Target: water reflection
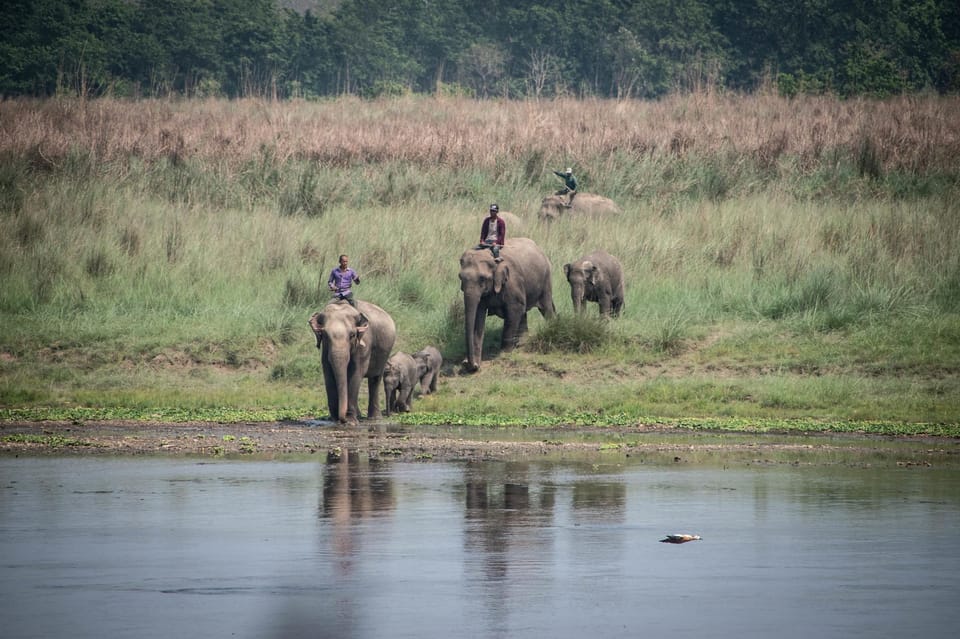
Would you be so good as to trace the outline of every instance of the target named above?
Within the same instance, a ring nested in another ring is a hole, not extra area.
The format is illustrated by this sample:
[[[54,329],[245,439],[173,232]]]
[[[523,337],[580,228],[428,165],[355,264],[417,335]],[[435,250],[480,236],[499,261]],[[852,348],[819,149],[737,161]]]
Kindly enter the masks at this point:
[[[955,602],[960,589],[960,549],[951,542],[960,523],[960,471],[955,468],[715,468],[522,461],[454,464],[383,462],[347,449],[321,463],[197,463],[181,460],[0,459],[0,604],[6,637],[192,636],[281,637],[388,637],[779,636],[951,637],[960,618]],[[664,532],[703,533],[705,541],[679,546],[658,543]]]
[[[470,592],[474,605],[467,609],[470,618],[483,619],[489,636],[509,636],[509,621],[510,603],[518,587],[535,592],[545,573],[542,569],[544,559],[554,554],[553,524],[556,486],[538,476],[538,469],[527,463],[499,462],[469,465],[465,471],[464,484],[463,567],[465,588]]]
[[[323,468],[323,487],[320,508],[320,517],[329,521],[331,525],[331,547],[341,575],[349,574],[355,556],[359,551],[360,538],[358,532],[361,528],[355,525],[355,521],[391,511],[396,508],[396,500],[389,475],[375,471],[371,466],[379,463],[370,461],[368,455],[355,451],[344,450],[328,457],[328,462]]]

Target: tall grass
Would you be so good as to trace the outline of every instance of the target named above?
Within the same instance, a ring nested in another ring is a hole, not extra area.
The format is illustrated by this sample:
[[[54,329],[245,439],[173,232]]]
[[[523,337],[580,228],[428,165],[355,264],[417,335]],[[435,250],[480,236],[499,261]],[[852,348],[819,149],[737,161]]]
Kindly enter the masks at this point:
[[[400,330],[398,348],[411,352],[436,343],[451,362],[464,356],[457,259],[476,240],[487,204],[496,201],[522,219],[508,234],[535,238],[551,259],[559,320],[550,323],[531,312],[528,352],[559,361],[538,366],[566,368],[569,354],[599,358],[629,378],[638,366],[699,370],[710,356],[725,370],[800,372],[819,367],[864,376],[912,371],[932,393],[957,389],[960,306],[960,99],[905,97],[882,102],[709,95],[675,96],[658,102],[555,101],[495,103],[419,98],[364,102],[349,98],[326,102],[0,101],[0,404],[57,399],[63,388],[127,385],[133,397],[154,372],[189,370],[198,388],[211,383],[204,366],[288,386],[289,399],[316,387],[319,367],[305,319],[326,300],[325,277],[343,252],[362,276],[356,294],[389,310]],[[561,266],[599,247],[620,258],[628,279],[624,317],[612,322],[574,317]],[[550,169],[573,165],[586,190],[605,194],[620,202],[624,214],[602,220],[567,218],[548,227],[535,217],[540,198],[558,185]],[[770,409],[797,403],[813,408],[811,385],[795,384],[803,400],[756,400]],[[724,405],[726,381],[703,393],[705,406]],[[697,405],[643,382],[647,397]],[[560,389],[537,404],[545,410],[562,405]],[[499,326],[490,319],[487,346],[495,353]],[[948,402],[933,414],[956,418],[960,411]]]

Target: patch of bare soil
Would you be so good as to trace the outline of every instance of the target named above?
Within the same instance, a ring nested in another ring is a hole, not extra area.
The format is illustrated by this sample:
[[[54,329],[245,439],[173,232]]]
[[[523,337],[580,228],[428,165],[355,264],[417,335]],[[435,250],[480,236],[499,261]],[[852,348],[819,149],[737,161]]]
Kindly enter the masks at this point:
[[[347,427],[322,423],[307,426],[303,423],[243,423],[239,424],[183,423],[103,422],[76,424],[66,422],[0,423],[0,455],[193,455],[217,457],[243,455],[274,457],[292,455],[337,455],[339,451],[359,451],[374,457],[404,460],[482,460],[526,457],[564,450],[590,450],[591,444],[501,441],[481,441],[455,436],[420,434],[369,424]]]
[[[701,454],[742,453],[755,460],[782,459],[782,455],[836,452],[842,448],[829,436],[800,442],[762,435],[752,438],[708,438],[693,444],[688,437],[669,437],[678,432],[668,427],[641,425],[602,429],[603,440],[617,442],[629,435],[632,444],[603,444],[583,438],[570,441],[524,431],[524,439],[489,439],[462,434],[458,429],[424,432],[371,422],[349,428],[324,422],[252,423],[228,424],[200,423],[90,422],[81,424],[66,422],[39,422],[31,423],[0,423],[0,455],[146,455],[273,458],[314,456],[335,460],[345,452],[365,454],[370,458],[409,461],[455,461],[522,460],[547,456],[584,458],[593,455],[660,455],[676,462],[696,460]],[[857,445],[843,444],[843,455],[875,452],[880,439],[864,435]],[[960,453],[960,446],[952,445],[951,454]],[[921,458],[934,451],[919,454]]]

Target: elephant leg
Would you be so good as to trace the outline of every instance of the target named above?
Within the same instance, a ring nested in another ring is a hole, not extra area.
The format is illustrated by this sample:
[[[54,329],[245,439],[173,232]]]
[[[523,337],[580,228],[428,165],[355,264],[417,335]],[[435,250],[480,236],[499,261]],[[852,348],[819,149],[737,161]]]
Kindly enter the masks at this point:
[[[485,307],[478,307],[476,314],[473,334],[474,344],[473,353],[474,361],[479,365],[482,360],[482,350],[485,332],[486,317],[487,313]]]
[[[379,402],[379,394],[382,382],[382,376],[373,376],[368,378],[368,404],[367,419],[377,419],[381,417]]]
[[[505,314],[501,337],[501,350],[507,352],[511,350],[515,347],[517,340],[516,331],[517,333],[516,321],[509,312]]]
[[[361,380],[355,371],[350,371],[350,378],[348,400],[348,408],[347,415],[349,420],[355,423],[360,419],[361,415],[359,408],[359,391]]]
[[[385,401],[384,414],[389,417],[394,404],[393,396],[393,392],[390,388],[385,385],[384,387],[385,397]]]
[[[331,364],[325,360],[323,362],[323,373],[325,389],[330,419],[337,422],[339,418],[339,395],[336,381]]]
[[[546,319],[552,319],[556,314],[556,309],[551,296],[544,295],[538,303],[538,309],[543,317]],[[576,300],[574,300],[575,311],[580,311],[577,307]]]
[[[605,296],[600,296],[598,302],[600,309],[600,316],[606,317],[610,315],[611,311],[611,306],[610,299]]]
[[[505,352],[512,350],[518,345],[520,337],[527,331],[527,319],[525,311],[518,313],[508,311],[504,314],[504,324],[501,343],[501,347]]]

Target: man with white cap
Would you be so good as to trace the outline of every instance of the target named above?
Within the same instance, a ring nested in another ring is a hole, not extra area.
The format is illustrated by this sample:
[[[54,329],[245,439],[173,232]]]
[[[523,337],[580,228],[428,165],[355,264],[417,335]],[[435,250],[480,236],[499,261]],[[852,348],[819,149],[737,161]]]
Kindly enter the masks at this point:
[[[564,180],[564,188],[558,191],[556,195],[569,195],[566,205],[569,209],[577,192],[577,182],[572,172],[572,168],[568,167],[564,172],[554,171],[554,174]]]

